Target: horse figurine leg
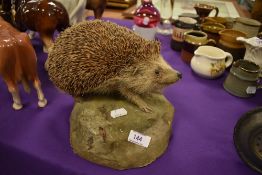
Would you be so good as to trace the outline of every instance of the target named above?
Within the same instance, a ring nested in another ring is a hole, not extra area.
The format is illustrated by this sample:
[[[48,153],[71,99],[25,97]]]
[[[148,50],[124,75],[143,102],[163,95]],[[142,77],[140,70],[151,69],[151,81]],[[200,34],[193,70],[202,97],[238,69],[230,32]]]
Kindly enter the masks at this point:
[[[95,19],[101,19],[102,17],[102,13],[103,15],[104,9],[102,8],[98,8],[100,9],[95,9],[94,12]]]
[[[43,47],[43,51],[46,53],[48,53],[52,47],[53,45],[53,38],[52,40],[53,34],[48,34],[43,32],[39,32],[40,36],[40,37],[42,40],[44,45]]]
[[[24,90],[26,93],[30,93],[30,87],[28,81],[28,80],[23,77],[22,76],[22,80],[21,80]]]
[[[41,107],[41,108],[46,106],[47,102],[46,98],[45,98],[41,88],[41,84],[39,79],[37,78],[36,78],[33,83],[34,83],[34,86],[37,92],[38,98],[38,106]]]
[[[18,110],[22,109],[23,105],[22,106],[21,99],[19,93],[18,88],[16,83],[8,79],[5,79],[6,85],[7,83],[8,90],[11,94],[13,99],[13,106],[12,104],[13,109]]]
[[[86,9],[88,9],[93,10],[95,18],[97,19],[101,19],[102,16],[107,3],[107,1],[105,0],[87,0],[86,5]]]
[[[35,32],[30,30],[28,34],[29,38],[32,39],[34,38],[35,34]]]

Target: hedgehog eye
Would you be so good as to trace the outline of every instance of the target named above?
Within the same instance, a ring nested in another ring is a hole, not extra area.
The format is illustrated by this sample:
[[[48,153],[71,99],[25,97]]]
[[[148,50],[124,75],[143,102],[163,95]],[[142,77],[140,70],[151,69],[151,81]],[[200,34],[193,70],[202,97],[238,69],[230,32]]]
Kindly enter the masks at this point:
[[[160,69],[156,69],[155,72],[155,73],[158,77],[160,74]]]

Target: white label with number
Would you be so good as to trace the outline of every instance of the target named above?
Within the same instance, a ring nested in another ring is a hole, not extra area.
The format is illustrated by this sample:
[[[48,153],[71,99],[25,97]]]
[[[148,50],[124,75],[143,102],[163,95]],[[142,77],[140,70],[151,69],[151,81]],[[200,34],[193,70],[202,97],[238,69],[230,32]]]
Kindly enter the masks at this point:
[[[248,88],[247,86],[246,93],[249,94],[255,94],[256,92],[256,87],[254,86],[249,86]]]
[[[149,145],[151,138],[150,136],[147,136],[133,130],[132,131],[131,129],[128,137],[128,141],[136,144],[147,148]]]
[[[112,110],[110,114],[112,118],[116,118],[122,116],[127,115],[127,111],[123,108],[119,108],[121,109]]]

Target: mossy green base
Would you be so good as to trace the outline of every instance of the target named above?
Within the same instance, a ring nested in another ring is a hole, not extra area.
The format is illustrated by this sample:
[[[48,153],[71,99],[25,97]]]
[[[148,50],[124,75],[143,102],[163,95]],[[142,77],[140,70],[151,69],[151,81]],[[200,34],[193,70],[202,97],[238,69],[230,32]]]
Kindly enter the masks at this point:
[[[171,131],[171,125],[174,114],[174,108],[166,99],[162,94],[154,94],[150,97],[144,99],[154,111],[151,113],[146,113],[142,111],[136,106],[125,100],[117,97],[107,96],[99,96],[86,99],[82,99],[75,102],[74,108],[71,114],[70,123],[70,141],[74,152],[83,158],[95,163],[116,169],[126,169],[146,166],[151,163],[157,158],[162,155],[167,148]],[[127,141],[130,130],[134,130],[143,134],[151,137],[151,141],[147,149],[146,148]],[[128,115],[113,119],[110,115],[110,111],[124,107],[122,108],[126,108]]]

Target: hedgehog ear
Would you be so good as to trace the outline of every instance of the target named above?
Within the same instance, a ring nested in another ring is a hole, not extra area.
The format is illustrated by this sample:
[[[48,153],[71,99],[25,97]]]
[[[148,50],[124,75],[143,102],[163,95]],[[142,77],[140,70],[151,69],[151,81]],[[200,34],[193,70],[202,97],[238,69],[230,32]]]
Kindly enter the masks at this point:
[[[155,53],[160,54],[160,42],[156,41],[150,41],[146,46],[146,51],[150,53]]]

